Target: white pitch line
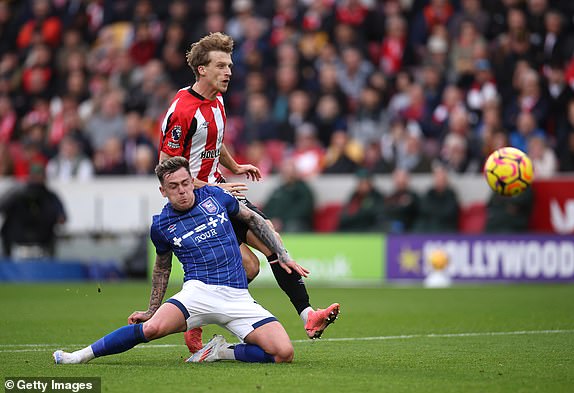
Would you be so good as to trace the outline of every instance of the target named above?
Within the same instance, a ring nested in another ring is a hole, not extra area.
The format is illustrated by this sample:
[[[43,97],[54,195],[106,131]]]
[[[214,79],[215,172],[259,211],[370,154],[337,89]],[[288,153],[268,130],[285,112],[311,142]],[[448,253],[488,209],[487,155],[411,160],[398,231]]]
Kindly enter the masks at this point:
[[[358,337],[338,338],[325,338],[317,340],[292,340],[293,343],[335,342],[346,341],[371,341],[394,340],[402,340],[422,338],[452,338],[475,337],[507,336],[514,335],[531,335],[554,334],[570,334],[574,333],[574,329],[567,329],[565,330],[549,330],[527,331],[491,332],[450,333],[440,334],[420,334],[387,336]],[[63,347],[70,348],[81,348],[86,346],[86,344],[47,344],[0,344],[0,352],[1,353],[34,352],[44,352]],[[160,348],[183,347],[183,344],[147,344],[135,347],[135,349]],[[1,349],[2,348],[12,348],[25,348],[23,349]],[[42,349],[42,347],[48,347],[51,349]]]

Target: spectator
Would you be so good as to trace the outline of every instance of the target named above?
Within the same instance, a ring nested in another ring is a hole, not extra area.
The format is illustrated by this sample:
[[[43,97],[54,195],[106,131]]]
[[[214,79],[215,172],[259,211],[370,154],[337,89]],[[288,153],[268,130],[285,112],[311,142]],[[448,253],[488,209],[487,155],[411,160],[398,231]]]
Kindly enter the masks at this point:
[[[344,232],[367,232],[380,230],[380,220],[383,209],[384,197],[376,188],[373,183],[372,174],[364,169],[360,169],[356,174],[357,184],[349,199],[343,206],[340,214],[338,230]]]
[[[534,195],[530,187],[519,195],[511,197],[502,196],[493,192],[487,204],[487,214],[485,231],[489,233],[520,233],[528,231],[528,225],[531,213],[534,206]]]
[[[264,94],[259,92],[255,92],[247,95],[246,106],[246,112],[244,118],[245,124],[241,139],[246,144],[250,144],[256,141],[266,141],[279,139],[279,135],[277,131],[277,126],[273,119],[268,100]]]
[[[539,45],[540,62],[546,63],[550,61],[554,61],[560,63],[570,60],[574,49],[574,36],[567,29],[566,17],[555,9],[549,9],[544,15],[544,30]]]
[[[383,109],[379,94],[374,88],[366,87],[361,91],[360,98],[354,118],[349,125],[349,134],[352,139],[364,146],[377,141],[382,137],[385,129],[386,115]]]
[[[332,135],[340,131],[345,132],[347,131],[347,122],[339,106],[339,104],[335,96],[330,94],[326,94],[319,97],[316,108],[316,113],[313,122],[317,129],[318,137],[323,147],[327,147],[330,143],[332,139]]]
[[[312,191],[304,180],[300,176],[293,160],[285,159],[281,168],[281,184],[276,187],[269,197],[263,209],[265,213],[273,223],[277,231],[282,232],[302,232],[311,230],[314,208],[314,197]]]
[[[570,100],[574,99],[574,89],[566,83],[564,68],[562,63],[553,63],[543,68],[547,79],[546,88],[546,94],[548,98],[549,106],[547,129],[550,133],[555,133],[557,138],[558,145],[565,142],[565,138],[560,132],[566,124],[567,120],[568,104]]]
[[[517,128],[517,119],[520,113],[525,112],[530,112],[534,117],[536,127],[543,127],[547,118],[548,108],[548,101],[542,94],[540,86],[540,77],[534,70],[528,69],[520,76],[519,89],[518,95],[514,97],[510,105],[506,108],[505,117],[505,127],[510,130]]]
[[[339,65],[338,72],[338,83],[342,90],[347,95],[354,108],[357,104],[362,90],[366,84],[368,76],[374,71],[374,67],[370,62],[366,60],[361,52],[357,47],[349,46],[342,50],[341,64]]]
[[[381,174],[390,174],[394,169],[394,161],[388,161],[383,157],[381,145],[380,143],[372,143],[367,146],[364,150],[364,158],[362,164],[363,167],[368,170],[372,173]]]
[[[338,103],[341,112],[347,113],[349,105],[347,97],[339,85],[337,77],[337,67],[332,63],[327,63],[317,62],[318,73],[319,83],[317,94],[320,97],[328,95],[334,96]]]
[[[55,253],[56,235],[57,225],[66,222],[66,214],[62,203],[56,194],[49,189],[45,183],[44,169],[41,165],[35,164],[31,167],[29,179],[26,184],[11,191],[0,202],[0,212],[4,217],[4,223],[1,231],[3,248],[8,257],[21,258],[53,257]]]
[[[558,142],[557,149],[557,153],[559,160],[560,172],[574,171],[574,100],[570,100],[567,107],[567,123],[560,129],[559,134],[561,136]]]
[[[375,60],[375,64],[384,71],[386,75],[393,76],[403,68],[403,57],[405,56],[405,52],[409,47],[407,44],[407,22],[401,16],[395,15],[388,18],[385,23],[385,28],[386,32],[382,42],[378,51],[378,55]]]
[[[101,150],[109,139],[113,137],[122,138],[125,134],[125,116],[122,110],[122,104],[123,98],[120,91],[111,91],[104,96],[100,109],[90,118],[85,127],[85,132],[89,139],[91,144],[95,150]]]
[[[157,156],[156,149],[148,145],[144,144],[141,144],[136,147],[133,164],[132,162],[132,168],[128,168],[128,173],[131,174],[141,176],[153,175],[155,173],[154,170],[157,163]]]
[[[52,181],[67,181],[74,180],[85,181],[91,179],[94,173],[93,165],[90,159],[82,153],[80,142],[73,135],[67,135],[62,138],[59,144],[57,155],[49,160],[46,169],[47,178]]]
[[[452,75],[455,81],[463,84],[472,79],[472,74],[474,70],[474,54],[477,46],[485,44],[484,39],[477,30],[476,26],[469,20],[462,22],[460,26],[460,33],[454,40],[450,52],[450,59]]]
[[[431,0],[415,16],[410,27],[411,27],[411,41],[414,46],[418,60],[424,58],[425,51],[424,46],[433,29],[439,26],[446,26],[453,15],[454,10],[449,0]]]
[[[124,160],[122,144],[121,140],[117,137],[112,136],[105,140],[104,145],[99,149],[95,151],[94,158],[94,166],[97,175],[124,175],[128,173],[128,169],[125,160]]]
[[[489,20],[489,15],[481,7],[481,0],[461,0],[461,9],[454,14],[449,24],[449,28],[450,36],[455,37],[459,35],[462,23],[465,21],[471,21],[476,28],[479,34],[484,36],[487,31]]]
[[[361,146],[354,141],[350,141],[347,135],[344,131],[339,130],[334,132],[331,137],[331,142],[326,151],[323,162],[323,169],[322,173],[327,174],[347,174],[354,173],[358,169],[363,158],[363,150]]]
[[[16,126],[17,116],[14,110],[13,105],[9,97],[4,95],[0,95],[0,144],[8,144],[12,140]]]
[[[383,221],[385,231],[392,233],[402,233],[412,231],[419,214],[419,197],[410,187],[410,180],[409,173],[402,169],[396,169],[393,173],[393,191],[384,200]]]
[[[528,144],[527,153],[532,162],[536,179],[540,179],[549,178],[555,175],[558,169],[558,161],[555,153],[552,149],[548,147],[545,138],[541,136],[535,135],[528,140]]]
[[[275,91],[272,100],[272,110],[274,121],[279,124],[288,122],[289,114],[289,97],[296,89],[299,83],[298,74],[296,67],[289,65],[279,65],[275,73]]]
[[[295,90],[288,96],[288,111],[286,120],[279,125],[279,139],[293,145],[296,141],[298,130],[303,124],[311,125],[310,121],[312,121],[312,104],[310,95],[306,91],[300,90]],[[317,139],[316,129],[313,131]]]
[[[14,51],[16,48],[16,40],[18,32],[11,6],[9,2],[4,1],[0,3],[0,56],[4,55],[5,53]]]
[[[292,156],[293,161],[299,175],[304,179],[308,179],[317,175],[321,172],[323,163],[324,151],[317,138],[316,134],[316,130],[313,124],[309,123],[303,123],[296,131],[295,143]]]
[[[499,98],[496,83],[493,76],[490,63],[487,59],[478,59],[474,65],[474,81],[467,93],[466,100],[467,105],[474,114],[476,116],[472,122],[475,126],[481,118],[485,105],[492,101],[497,101]]]
[[[526,152],[528,148],[529,139],[535,136],[539,137],[544,139],[546,136],[545,131],[537,127],[536,121],[534,117],[531,113],[527,112],[523,112],[518,115],[517,124],[517,129],[510,134],[510,139],[509,139],[511,146],[512,146]]]
[[[129,173],[138,173],[142,171],[141,166],[138,170],[138,163],[147,156],[146,151],[154,151],[157,149],[155,145],[146,134],[144,122],[140,114],[134,110],[125,115],[125,136],[122,141],[123,147],[123,156]],[[156,160],[152,158],[150,165],[152,165],[152,169]],[[143,169],[144,173],[149,172],[145,169]],[[143,146],[148,148],[138,149]]]
[[[448,171],[439,164],[433,166],[433,183],[431,187],[423,196],[420,200],[419,216],[416,224],[415,231],[429,233],[456,233],[458,229],[459,205],[456,193],[449,184],[448,175]]]
[[[42,43],[46,44],[55,49],[60,42],[62,25],[60,19],[51,15],[51,5],[49,0],[32,0],[32,18],[23,25],[20,30],[17,39],[17,44],[20,50],[26,49],[35,44]]]

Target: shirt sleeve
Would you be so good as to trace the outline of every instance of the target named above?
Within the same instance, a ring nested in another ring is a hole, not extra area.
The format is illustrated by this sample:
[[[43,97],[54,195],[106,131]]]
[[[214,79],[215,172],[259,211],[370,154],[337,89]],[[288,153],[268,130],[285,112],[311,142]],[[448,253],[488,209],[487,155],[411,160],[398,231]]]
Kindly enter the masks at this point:
[[[237,199],[231,193],[216,186],[212,186],[214,195],[217,199],[224,207],[230,217],[237,215],[239,211],[239,203]]]
[[[183,156],[185,142],[195,131],[197,122],[182,110],[176,106],[173,108],[173,112],[167,114],[167,121],[162,136],[160,149],[163,152],[171,156]]]
[[[155,247],[157,255],[163,255],[171,250],[171,245],[159,230],[159,229],[154,221],[150,229],[150,237]]]

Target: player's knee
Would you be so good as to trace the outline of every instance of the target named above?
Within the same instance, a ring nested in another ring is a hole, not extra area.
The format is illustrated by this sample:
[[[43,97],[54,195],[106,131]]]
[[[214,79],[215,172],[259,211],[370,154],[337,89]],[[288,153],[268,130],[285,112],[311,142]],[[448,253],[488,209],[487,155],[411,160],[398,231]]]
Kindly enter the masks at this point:
[[[256,278],[260,271],[260,267],[259,263],[255,264],[251,264],[247,266],[244,266],[246,273],[247,278],[249,282]]]
[[[274,355],[275,362],[278,363],[291,363],[294,357],[294,351],[293,347],[290,342],[284,344],[280,346]]]

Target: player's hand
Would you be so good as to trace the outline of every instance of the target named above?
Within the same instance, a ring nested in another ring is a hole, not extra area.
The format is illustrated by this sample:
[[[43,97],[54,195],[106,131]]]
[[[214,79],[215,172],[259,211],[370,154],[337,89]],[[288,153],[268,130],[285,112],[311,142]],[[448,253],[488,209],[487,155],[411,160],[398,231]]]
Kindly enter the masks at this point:
[[[294,261],[290,260],[286,262],[282,262],[280,259],[279,262],[278,262],[283,269],[289,274],[291,274],[293,270],[301,276],[307,278],[310,272],[307,268],[306,268],[300,265]]]
[[[134,311],[128,318],[128,324],[135,324],[142,323],[148,320],[152,317],[152,313],[148,311],[143,312],[141,311]]]
[[[229,192],[233,195],[237,197],[245,197],[244,192],[248,190],[248,188],[246,184],[242,183],[218,183],[217,186]]]
[[[253,181],[259,181],[261,178],[261,174],[259,168],[253,165],[249,164],[244,164],[242,165],[238,165],[238,167],[234,174],[236,175],[240,175],[244,174],[248,177],[247,178]]]

